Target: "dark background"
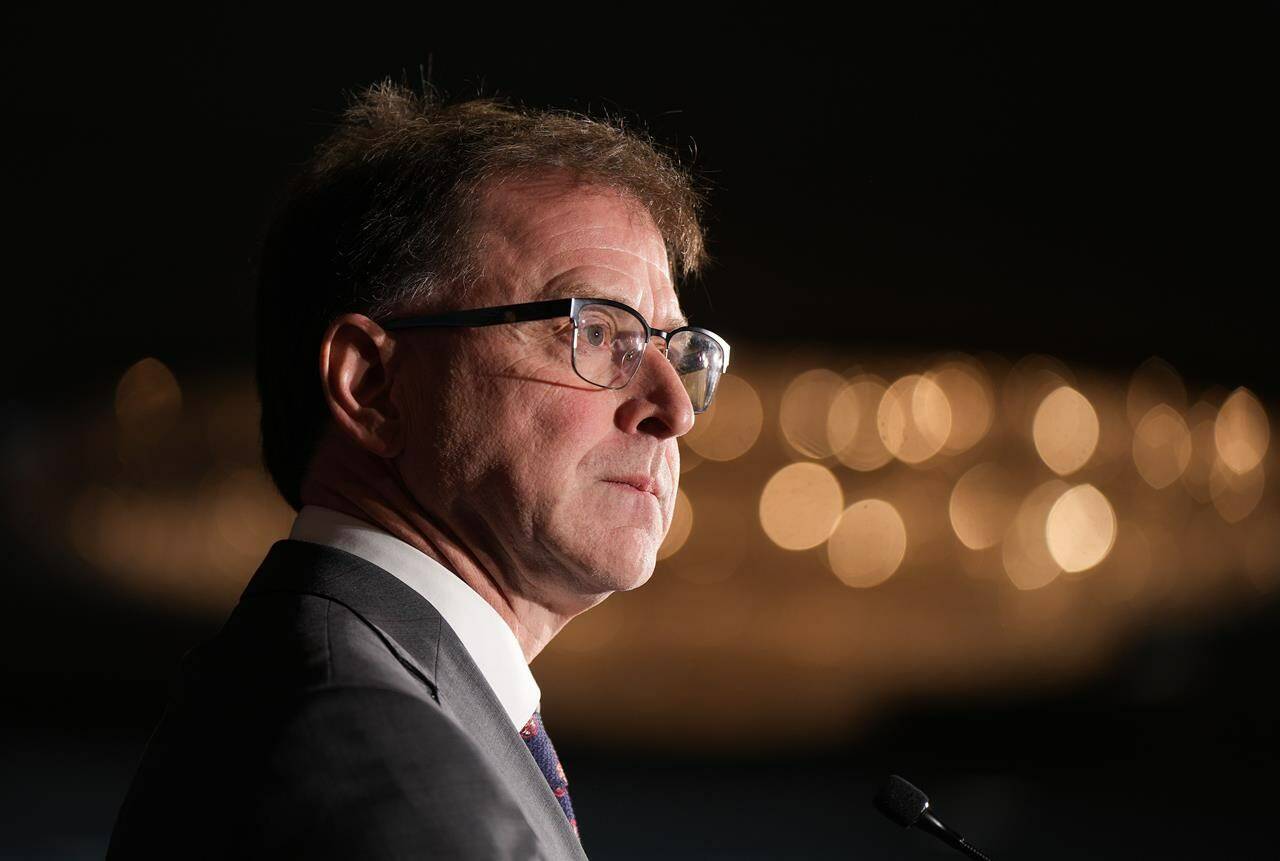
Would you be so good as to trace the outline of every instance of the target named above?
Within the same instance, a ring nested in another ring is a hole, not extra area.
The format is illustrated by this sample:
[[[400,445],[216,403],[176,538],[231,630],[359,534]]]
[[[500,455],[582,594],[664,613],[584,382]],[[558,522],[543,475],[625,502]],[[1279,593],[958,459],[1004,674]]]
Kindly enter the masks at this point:
[[[21,469],[24,434],[39,418],[104,394],[123,368],[143,355],[163,355],[177,374],[248,369],[252,354],[252,259],[256,238],[292,167],[306,158],[351,90],[386,76],[417,82],[421,64],[449,95],[487,94],[624,117],[685,154],[708,186],[713,269],[683,292],[690,316],[740,341],[1051,353],[1067,361],[1126,370],[1155,353],[1197,378],[1229,380],[1274,403],[1278,392],[1274,313],[1277,171],[1275,13],[1083,10],[1074,5],[1018,11],[965,3],[884,18],[797,7],[623,7],[446,14],[429,6],[174,11],[9,13],[4,32],[8,358],[1,418],[8,469]],[[1051,694],[909,703],[841,746],[776,752],[767,737],[737,757],[586,747],[558,738],[592,857],[927,857],[944,851],[879,819],[867,801],[883,774],[900,770],[929,791],[941,816],[998,858],[1259,855],[1276,756],[1277,693],[1271,661],[1280,611],[1274,600],[1225,621],[1162,630],[1140,640],[1088,682]],[[1,526],[11,551],[0,654],[0,856],[89,858],[102,853],[116,807],[180,655],[217,626],[114,597],[86,576],[56,580],[18,538],[20,516]]]

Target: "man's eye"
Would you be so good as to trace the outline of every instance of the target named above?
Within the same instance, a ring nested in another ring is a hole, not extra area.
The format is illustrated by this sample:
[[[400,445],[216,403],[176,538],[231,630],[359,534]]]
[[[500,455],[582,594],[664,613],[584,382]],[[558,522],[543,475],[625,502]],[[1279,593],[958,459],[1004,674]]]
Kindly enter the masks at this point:
[[[605,327],[600,324],[585,326],[585,335],[588,343],[592,346],[601,346],[605,339]]]

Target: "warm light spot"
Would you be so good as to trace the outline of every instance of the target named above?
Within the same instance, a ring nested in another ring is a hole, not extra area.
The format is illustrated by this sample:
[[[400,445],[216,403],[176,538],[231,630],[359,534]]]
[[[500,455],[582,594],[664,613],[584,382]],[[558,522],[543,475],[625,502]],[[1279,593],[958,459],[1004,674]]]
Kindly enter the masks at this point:
[[[950,496],[949,511],[951,525],[960,541],[969,549],[978,550],[996,545],[1005,533],[1018,507],[1013,480],[1006,470],[994,463],[981,463],[968,470],[958,481]]]
[[[827,429],[828,419],[832,403],[845,384],[844,378],[831,370],[815,369],[800,374],[787,387],[782,397],[779,418],[781,428],[785,439],[794,450],[805,457],[821,459],[834,453]]]
[[[1094,475],[1099,481],[1118,477],[1119,470],[1126,470],[1132,461],[1132,443],[1133,429],[1127,420],[1124,393],[1120,387],[1097,378],[1090,378],[1078,388],[1095,411],[1099,426],[1099,436],[1096,448],[1088,462],[1088,467],[1100,470]]]
[[[727,374],[721,378],[712,404],[706,412],[698,416],[693,429],[683,437],[685,442],[696,453],[709,460],[728,461],[745,454],[754,444],[759,436],[763,421],[763,408],[759,397],[752,386],[739,376]]]
[[[286,534],[292,521],[292,512],[280,497],[266,473],[257,469],[240,468],[223,477],[210,487],[206,483],[206,490],[212,489],[214,503],[213,518],[218,534],[227,545],[249,561],[263,557],[272,543]]]
[[[1010,426],[1019,434],[1031,436],[1032,422],[1038,408],[1051,392],[1064,386],[1074,386],[1074,376],[1068,367],[1059,360],[1043,355],[1033,354],[1023,358],[1010,370],[1003,384],[1001,397],[1004,417]]]
[[[949,435],[951,428],[951,409],[944,392],[933,380],[920,375],[912,374],[901,378],[891,385],[884,395],[877,411],[877,427],[884,447],[900,460],[907,463],[921,463],[939,452]]]
[[[1067,475],[1083,467],[1096,449],[1099,435],[1099,424],[1097,414],[1087,398],[1070,386],[1061,386],[1047,395],[1035,413],[1032,430],[1036,450],[1049,468],[1060,475]]]
[[[1106,557],[1115,542],[1116,532],[1116,520],[1114,512],[1106,497],[1094,485],[1084,484],[1072,488],[1061,495],[1050,509],[1046,522],[1046,535],[1047,545],[1054,560],[1066,572],[1080,572],[1094,567]]]
[[[681,476],[692,471],[704,461],[704,458],[688,446],[683,436],[680,440],[680,470]]]
[[[1136,428],[1152,409],[1163,404],[1180,413],[1186,408],[1186,390],[1180,375],[1171,365],[1156,356],[1145,361],[1134,373],[1131,379],[1126,398],[1126,412],[1130,426]]]
[[[683,547],[691,532],[693,524],[693,512],[691,503],[683,490],[678,490],[676,497],[671,525],[665,538],[656,555],[659,560],[667,558],[679,551]]]
[[[273,541],[286,536],[293,513],[260,470],[241,469],[219,478],[206,479],[192,494],[145,493],[129,489],[88,489],[71,509],[71,537],[78,552],[122,590],[155,596],[166,602],[226,610]]]
[[[1192,437],[1182,416],[1171,407],[1162,403],[1153,407],[1137,423],[1132,446],[1135,465],[1142,478],[1154,488],[1161,489],[1175,482],[1186,470],[1192,456]]]
[[[1270,434],[1268,418],[1257,398],[1247,389],[1239,388],[1230,395],[1219,411],[1214,430],[1216,447],[1223,463],[1230,469],[1239,474],[1247,473],[1260,463],[1268,448]]]
[[[1188,412],[1187,420],[1191,442],[1191,457],[1187,468],[1182,475],[1182,483],[1192,498],[1201,503],[1210,503],[1212,498],[1209,486],[1210,475],[1218,461],[1217,449],[1214,439],[1214,428],[1217,410],[1207,402],[1199,401]]]
[[[786,549],[801,550],[816,546],[829,538],[840,516],[843,503],[843,495],[838,481],[829,469],[816,463],[802,462],[785,466],[773,475],[765,486],[759,505],[759,516],[764,531],[775,544]]]
[[[1062,572],[1049,550],[1046,538],[1047,515],[1056,501],[1068,488],[1067,483],[1054,479],[1037,487],[1024,499],[1003,539],[1002,548],[1002,562],[1011,582],[1018,588],[1024,590],[1038,589],[1050,583]]]
[[[1248,472],[1240,475],[1219,462],[1211,471],[1209,479],[1210,494],[1214,506],[1223,519],[1229,523],[1235,523],[1244,519],[1256,508],[1262,497],[1265,485],[1265,473],[1261,462]]]
[[[926,375],[942,390],[950,409],[951,419],[950,431],[943,445],[943,450],[950,454],[963,452],[978,443],[989,430],[993,417],[994,399],[993,390],[985,371],[974,363],[967,361],[951,361]]]
[[[182,393],[176,378],[164,364],[155,358],[144,358],[130,367],[122,376],[116,388],[115,401],[115,412],[120,427],[128,439],[143,442],[152,442],[159,439],[174,426],[182,411]]]
[[[828,542],[828,557],[832,569],[842,582],[852,587],[865,588],[875,586],[885,581],[898,569],[905,555],[907,539],[905,526],[901,517],[892,504],[883,500],[870,499],[857,502],[845,510]]]
[[[831,405],[827,423],[829,445],[843,465],[859,471],[871,471],[882,467],[892,459],[892,454],[885,448],[877,428],[876,415],[888,385],[880,378],[864,374],[852,380],[837,393]]]

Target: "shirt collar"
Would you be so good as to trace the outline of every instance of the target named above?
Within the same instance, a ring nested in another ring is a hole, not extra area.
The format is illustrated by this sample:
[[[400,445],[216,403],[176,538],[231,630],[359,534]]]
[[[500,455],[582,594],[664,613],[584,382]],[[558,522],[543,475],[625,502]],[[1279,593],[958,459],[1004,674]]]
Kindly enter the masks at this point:
[[[312,505],[302,507],[294,523],[289,538],[339,549],[360,557],[385,570],[415,590],[436,609],[456,634],[494,692],[516,728],[523,728],[540,702],[540,693],[515,634],[493,607],[451,571],[424,553],[375,526],[337,511]]]

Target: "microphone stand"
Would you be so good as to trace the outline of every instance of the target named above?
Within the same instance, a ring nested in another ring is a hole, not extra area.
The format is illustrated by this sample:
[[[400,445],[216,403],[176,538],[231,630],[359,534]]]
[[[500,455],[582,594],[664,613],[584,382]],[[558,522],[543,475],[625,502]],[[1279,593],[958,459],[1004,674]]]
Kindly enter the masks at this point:
[[[967,856],[978,861],[992,861],[989,857],[968,843],[962,836],[945,825],[927,809],[922,812],[914,826],[933,835]]]

